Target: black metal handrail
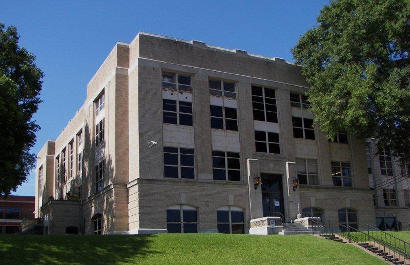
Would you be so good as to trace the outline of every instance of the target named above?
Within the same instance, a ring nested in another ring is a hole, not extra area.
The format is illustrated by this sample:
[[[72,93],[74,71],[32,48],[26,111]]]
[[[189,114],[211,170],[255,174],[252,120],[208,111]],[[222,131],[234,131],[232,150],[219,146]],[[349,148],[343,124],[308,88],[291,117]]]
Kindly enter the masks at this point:
[[[369,242],[372,243],[376,243],[382,248],[383,252],[393,257],[394,260],[396,258],[405,260],[409,259],[408,245],[404,245],[404,249],[397,248],[397,242],[393,244],[393,242],[389,242],[382,239],[373,235],[369,229],[364,231],[355,228],[348,225],[339,225],[345,231],[340,234],[345,237],[350,241],[348,242],[365,243]],[[401,242],[402,240],[397,238]],[[403,242],[407,243],[406,241]]]

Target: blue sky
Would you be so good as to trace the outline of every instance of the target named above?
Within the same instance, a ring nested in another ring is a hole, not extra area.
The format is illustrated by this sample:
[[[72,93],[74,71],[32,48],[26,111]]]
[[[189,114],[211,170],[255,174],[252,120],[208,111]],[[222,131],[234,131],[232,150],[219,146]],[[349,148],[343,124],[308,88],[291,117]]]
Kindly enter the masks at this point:
[[[329,0],[251,1],[157,1],[153,0],[147,1],[30,1],[26,1],[2,1],[0,12],[0,21],[8,26],[15,25],[21,37],[20,44],[36,56],[36,64],[45,74],[41,96],[43,101],[34,117],[41,129],[37,134],[37,142],[32,150],[33,154],[38,152],[47,139],[55,139],[85,100],[86,92],[86,85],[117,41],[129,42],[141,31],[190,40],[199,40],[212,45],[228,48],[245,50],[250,53],[273,57],[280,57],[293,62],[290,50],[301,35],[316,24],[316,18],[324,5],[328,4]],[[34,195],[34,171],[27,180],[14,194],[23,195]]]

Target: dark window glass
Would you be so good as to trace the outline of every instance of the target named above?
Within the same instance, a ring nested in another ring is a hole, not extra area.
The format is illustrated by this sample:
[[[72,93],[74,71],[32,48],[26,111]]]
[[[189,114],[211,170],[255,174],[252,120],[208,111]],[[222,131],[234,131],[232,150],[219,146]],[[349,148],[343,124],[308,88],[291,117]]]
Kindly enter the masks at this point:
[[[306,175],[298,174],[299,185],[300,184],[308,184],[307,180],[307,176]]]
[[[348,144],[348,141],[347,134],[343,133],[339,133],[339,143]]]
[[[164,153],[164,163],[168,165],[178,165],[178,154],[176,153],[177,154]]]
[[[230,157],[240,158],[240,157],[239,153],[231,152],[227,152],[227,156]]]
[[[181,178],[194,179],[194,168],[192,167],[182,167],[181,170]]]
[[[271,98],[275,98],[275,90],[273,89],[268,88],[264,88],[265,96],[266,97]]]
[[[218,117],[223,117],[223,114],[222,107],[213,105],[210,105],[211,116]]]
[[[193,125],[192,116],[193,115],[185,114],[179,114],[180,121],[180,125],[192,126]]]
[[[225,168],[225,157],[213,157],[213,167],[216,168]]]
[[[183,210],[183,222],[197,222],[197,211],[195,210]]]
[[[266,112],[266,118],[267,122],[270,122],[277,123],[278,121],[277,117],[276,112]]]
[[[179,222],[181,221],[180,210],[178,209],[168,209],[167,212],[167,222]]]
[[[181,233],[181,223],[168,223],[167,225],[167,229],[168,233]]]
[[[244,232],[244,225],[242,224],[232,224],[232,234],[243,234]]]
[[[257,142],[255,143],[256,151],[257,152],[265,152],[266,154],[267,150],[266,142]]]
[[[194,224],[184,223],[184,233],[197,233],[197,224]]]
[[[164,166],[164,175],[165,177],[174,178],[178,178],[178,167],[168,166]]]
[[[218,223],[229,223],[229,211],[218,210],[217,213],[217,219]],[[229,228],[228,231],[229,233]]]
[[[293,134],[295,138],[303,138],[303,129],[301,128],[293,128]]]
[[[235,120],[226,120],[226,130],[238,131],[237,121]]]
[[[225,169],[213,169],[213,179],[216,180],[226,180],[226,174]]]
[[[225,156],[225,152],[221,151],[212,151],[212,155],[215,156],[220,156],[224,157]]]
[[[225,117],[231,119],[237,119],[237,110],[235,108],[231,108],[225,107]]]
[[[177,115],[176,113],[168,112],[163,112],[163,123],[173,124],[177,124]]]
[[[276,133],[268,132],[268,141],[271,142],[277,142],[275,143],[279,142],[279,134]]]
[[[314,120],[305,118],[303,119],[304,121],[304,128],[313,128],[313,121]]]
[[[178,153],[178,148],[172,147],[164,147],[164,152],[173,153]]]
[[[184,166],[192,166],[193,168],[194,164],[194,156],[190,154],[184,155],[186,154],[181,154],[181,165]]]
[[[342,186],[342,182],[340,177],[333,177],[333,182],[334,186]]]
[[[174,100],[163,99],[163,110],[166,111],[171,111],[176,112],[176,101]]]
[[[266,133],[262,131],[255,131],[255,140],[258,141],[265,141],[266,143]]]
[[[314,140],[315,138],[314,130],[305,129],[305,138],[308,139]]]
[[[224,90],[227,91],[231,92],[235,92],[235,83],[231,82],[227,82],[225,81],[223,82],[224,86]]]
[[[265,121],[265,117],[264,112],[263,110],[258,110],[254,109],[253,112],[254,120],[263,121]]]
[[[236,158],[228,158],[228,168],[235,169],[239,169],[240,167],[240,160]]]
[[[269,143],[269,153],[275,153],[280,154],[280,145],[275,143]]]
[[[261,97],[263,96],[262,91],[262,87],[254,86],[252,86],[252,95],[256,95]]]
[[[179,111],[185,113],[192,113],[192,103],[190,102],[186,102],[180,101],[179,104]]]
[[[6,208],[5,211],[5,218],[8,219],[19,219],[20,215],[20,209],[18,208]]]
[[[209,88],[219,90],[221,90],[221,81],[219,80],[209,80]]]
[[[229,234],[230,232],[230,227],[229,223],[225,224],[218,224],[217,227],[219,233],[224,233]]]
[[[182,75],[178,75],[178,83],[181,84],[186,85],[190,85],[191,83],[191,77],[189,76]]]
[[[292,123],[294,127],[301,127],[301,128],[303,127],[302,122],[302,118],[296,117],[292,117]]]
[[[240,171],[238,170],[228,170],[228,180],[233,181],[239,181],[240,179]]]
[[[18,233],[20,230],[18,226],[5,226],[6,228],[6,234],[11,234]]]
[[[231,211],[231,215],[232,223],[243,223],[244,221],[244,215],[242,211]]]
[[[223,118],[217,118],[211,117],[211,128],[218,129],[223,129]]]

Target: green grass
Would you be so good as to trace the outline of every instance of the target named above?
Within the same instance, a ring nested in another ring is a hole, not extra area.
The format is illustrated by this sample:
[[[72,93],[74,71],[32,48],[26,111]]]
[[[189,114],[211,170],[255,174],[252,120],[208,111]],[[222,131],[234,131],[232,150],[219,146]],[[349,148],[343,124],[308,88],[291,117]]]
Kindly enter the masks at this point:
[[[410,253],[410,235],[410,231],[402,231],[398,232],[390,231],[385,232],[377,231],[369,231],[369,235],[372,237],[387,243],[393,248],[395,248],[402,251],[406,253]],[[367,235],[368,231],[364,231],[362,232],[354,232],[350,233],[351,239],[356,242],[364,242],[368,241]],[[397,240],[394,238],[395,237],[400,239],[405,241],[409,244],[406,244]],[[348,233],[342,233],[346,238],[348,237]],[[385,234],[389,234],[393,236],[395,236],[393,237],[385,236],[387,235]]]
[[[31,236],[27,235],[7,236],[0,236],[0,250],[1,264],[138,264],[285,264],[384,264],[381,260],[369,255],[352,245],[342,244],[308,235],[292,236],[262,236],[240,235],[206,234],[162,234],[158,235],[136,236]]]

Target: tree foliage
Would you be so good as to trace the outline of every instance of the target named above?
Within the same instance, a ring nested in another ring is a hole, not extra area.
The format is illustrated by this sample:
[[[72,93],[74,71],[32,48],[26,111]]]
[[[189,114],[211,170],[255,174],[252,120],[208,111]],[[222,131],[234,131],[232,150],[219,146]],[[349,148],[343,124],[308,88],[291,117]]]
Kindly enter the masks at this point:
[[[39,127],[32,119],[33,114],[37,111],[40,102],[39,95],[41,90],[43,73],[34,63],[35,57],[25,49],[19,46],[19,37],[16,28],[12,26],[5,28],[4,24],[0,24],[0,196],[7,196],[11,191],[15,191],[17,187],[23,183],[33,167],[35,162],[35,156],[29,152],[30,148],[35,144],[35,134]]]
[[[410,19],[408,2],[404,0],[337,0],[324,7],[317,19],[318,23],[314,28],[307,31],[300,39],[292,51],[297,63],[302,66],[302,72],[310,86],[308,93],[308,98],[311,104],[311,109],[315,116],[315,121],[332,139],[338,131],[346,131],[358,137],[363,138],[373,137],[378,140],[379,147],[390,148],[396,155],[404,153],[408,156],[410,148],[410,120],[409,53]]]

